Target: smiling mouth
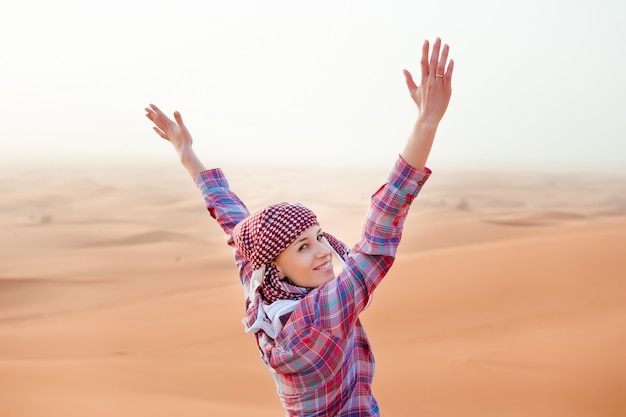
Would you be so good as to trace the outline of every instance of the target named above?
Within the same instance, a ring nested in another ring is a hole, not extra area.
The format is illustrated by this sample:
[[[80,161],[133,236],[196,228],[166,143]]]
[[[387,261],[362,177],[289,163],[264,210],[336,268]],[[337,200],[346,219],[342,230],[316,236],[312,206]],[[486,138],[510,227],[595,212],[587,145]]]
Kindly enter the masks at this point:
[[[332,262],[328,261],[323,264],[313,269],[320,271],[324,271],[331,270],[333,267]]]

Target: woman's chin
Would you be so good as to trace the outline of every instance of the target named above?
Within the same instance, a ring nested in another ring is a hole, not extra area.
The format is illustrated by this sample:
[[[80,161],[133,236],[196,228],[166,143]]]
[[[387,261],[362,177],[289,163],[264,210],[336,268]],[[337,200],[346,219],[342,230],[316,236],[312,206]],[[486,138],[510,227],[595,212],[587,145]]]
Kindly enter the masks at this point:
[[[336,276],[333,270],[329,270],[327,275],[324,279],[323,284],[333,281],[336,277]]]

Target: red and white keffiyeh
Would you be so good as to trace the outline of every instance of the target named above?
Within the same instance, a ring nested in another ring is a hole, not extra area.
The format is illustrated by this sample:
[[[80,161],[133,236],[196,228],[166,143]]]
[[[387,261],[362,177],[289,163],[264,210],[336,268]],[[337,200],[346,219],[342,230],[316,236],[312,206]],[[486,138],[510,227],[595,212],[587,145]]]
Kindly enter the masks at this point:
[[[251,286],[248,294],[251,302],[248,308],[247,320],[250,326],[257,319],[258,302],[270,305],[279,300],[300,300],[314,288],[298,287],[280,279],[278,271],[273,264],[273,260],[303,232],[312,226],[319,224],[317,218],[313,212],[302,204],[282,202],[270,205],[251,215],[235,226],[232,235],[235,245],[243,257],[252,263],[254,271],[252,275]],[[345,259],[349,250],[347,246],[330,234],[324,233],[330,247],[341,260]]]

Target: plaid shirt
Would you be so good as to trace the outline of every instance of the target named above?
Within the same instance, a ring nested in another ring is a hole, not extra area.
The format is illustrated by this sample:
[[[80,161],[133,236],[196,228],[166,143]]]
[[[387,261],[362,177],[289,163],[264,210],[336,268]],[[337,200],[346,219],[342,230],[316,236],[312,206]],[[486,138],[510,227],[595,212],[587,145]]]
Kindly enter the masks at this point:
[[[374,290],[392,265],[410,205],[431,173],[427,168],[423,172],[415,170],[399,157],[383,185],[373,194],[363,227],[361,238],[352,249],[346,261],[346,266],[336,279],[315,289],[299,302],[294,311],[285,320],[281,331],[273,340],[262,331],[255,333],[262,359],[273,375],[281,401],[287,416],[379,416],[379,407],[371,391],[371,386],[374,369],[374,360],[367,337],[358,316],[367,306]],[[235,225],[249,215],[246,205],[229,189],[227,180],[220,168],[202,172],[194,180],[201,191],[207,208],[225,232],[228,245],[235,247],[230,234]],[[242,284],[247,288],[253,270],[251,263],[244,260],[235,248],[234,255]]]

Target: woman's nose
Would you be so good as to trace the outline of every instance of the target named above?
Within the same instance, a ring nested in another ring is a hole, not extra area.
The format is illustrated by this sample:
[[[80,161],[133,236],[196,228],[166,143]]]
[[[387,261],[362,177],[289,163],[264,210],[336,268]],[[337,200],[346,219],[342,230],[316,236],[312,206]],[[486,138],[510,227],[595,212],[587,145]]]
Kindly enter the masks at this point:
[[[316,254],[318,258],[322,258],[326,257],[330,255],[330,249],[324,244],[318,241],[317,245],[316,250],[317,248]]]

